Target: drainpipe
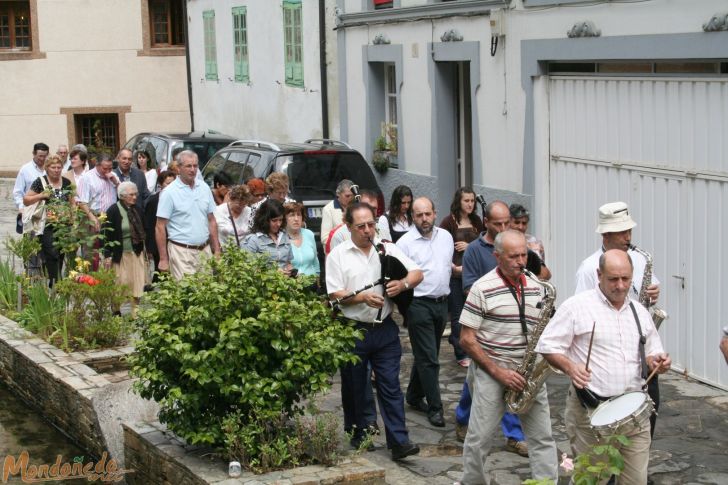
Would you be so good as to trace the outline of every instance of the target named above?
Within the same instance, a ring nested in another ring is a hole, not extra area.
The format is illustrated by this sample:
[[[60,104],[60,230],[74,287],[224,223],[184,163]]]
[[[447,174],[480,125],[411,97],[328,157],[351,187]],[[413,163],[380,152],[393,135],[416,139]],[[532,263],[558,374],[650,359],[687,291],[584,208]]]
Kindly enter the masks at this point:
[[[185,55],[187,76],[187,85],[190,121],[190,130],[191,132],[195,131],[194,118],[193,98],[192,93],[192,86],[190,62],[190,50],[189,45],[190,43],[188,25],[187,0],[183,2],[184,27],[185,39]]]
[[[329,138],[328,93],[327,77],[326,54],[326,35],[325,12],[325,0],[319,0],[318,5],[319,37],[319,54],[321,85],[322,121],[322,137],[325,139]]]

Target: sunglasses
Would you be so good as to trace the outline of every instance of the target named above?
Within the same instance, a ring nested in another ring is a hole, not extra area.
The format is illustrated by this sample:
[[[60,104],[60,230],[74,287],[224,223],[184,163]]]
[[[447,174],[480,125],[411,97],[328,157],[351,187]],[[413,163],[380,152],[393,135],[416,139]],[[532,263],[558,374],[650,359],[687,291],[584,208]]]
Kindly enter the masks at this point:
[[[372,221],[372,222],[357,224],[354,227],[358,230],[362,230],[366,228],[372,229],[376,227],[376,223]]]

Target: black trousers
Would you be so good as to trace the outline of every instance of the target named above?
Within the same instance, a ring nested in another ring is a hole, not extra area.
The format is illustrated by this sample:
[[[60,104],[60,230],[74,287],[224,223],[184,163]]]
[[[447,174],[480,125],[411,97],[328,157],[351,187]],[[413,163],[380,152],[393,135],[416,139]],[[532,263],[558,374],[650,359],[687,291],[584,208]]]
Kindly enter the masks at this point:
[[[60,276],[64,258],[64,256],[53,244],[54,240],[53,227],[47,224],[44,229],[44,233],[38,237],[41,243],[41,254],[45,271],[49,280],[49,287],[53,286]]]
[[[658,376],[657,373],[648,384],[648,394],[653,401],[655,406],[655,413],[652,414],[650,418],[650,427],[651,439],[654,435],[655,428],[657,417],[657,413],[659,409],[660,401],[660,392],[659,387]]]

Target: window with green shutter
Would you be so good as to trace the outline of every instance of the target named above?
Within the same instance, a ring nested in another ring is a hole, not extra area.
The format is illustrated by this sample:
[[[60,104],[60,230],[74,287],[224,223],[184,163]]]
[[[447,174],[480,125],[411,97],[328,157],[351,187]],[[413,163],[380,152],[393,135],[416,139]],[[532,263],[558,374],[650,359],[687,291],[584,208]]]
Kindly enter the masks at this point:
[[[236,82],[249,82],[249,63],[248,52],[247,29],[247,24],[246,7],[232,7],[234,54],[234,70]]]
[[[304,85],[303,76],[303,70],[302,29],[302,9],[301,0],[283,0],[283,7],[284,42],[285,76],[285,82],[289,85],[301,87]]]
[[[205,54],[205,78],[208,80],[218,81],[218,74],[216,54],[215,14],[214,10],[203,11],[204,50]]]

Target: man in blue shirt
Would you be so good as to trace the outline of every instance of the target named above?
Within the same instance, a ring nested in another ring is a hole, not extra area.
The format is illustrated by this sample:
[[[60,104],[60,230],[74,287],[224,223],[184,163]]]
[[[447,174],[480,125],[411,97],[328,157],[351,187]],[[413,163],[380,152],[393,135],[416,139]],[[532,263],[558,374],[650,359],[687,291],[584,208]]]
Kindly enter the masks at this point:
[[[169,271],[177,281],[185,275],[197,272],[204,255],[219,254],[220,248],[217,233],[217,225],[214,216],[215,205],[211,190],[207,185],[197,179],[198,155],[192,151],[186,150],[179,153],[180,167],[179,177],[160,194],[155,231],[155,235],[160,257],[159,271]]]

